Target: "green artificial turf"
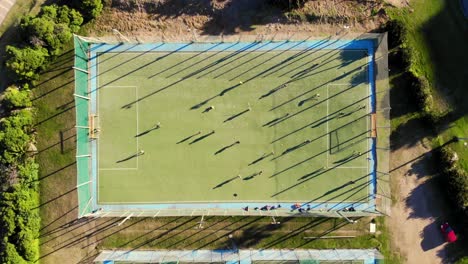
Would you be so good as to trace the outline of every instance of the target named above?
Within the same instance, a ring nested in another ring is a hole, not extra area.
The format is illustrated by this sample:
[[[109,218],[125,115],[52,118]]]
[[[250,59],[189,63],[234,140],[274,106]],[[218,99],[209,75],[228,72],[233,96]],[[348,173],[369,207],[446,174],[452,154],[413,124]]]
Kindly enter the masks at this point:
[[[98,203],[106,204],[125,203],[219,202],[265,202],[272,201],[309,202],[355,201],[367,198],[369,186],[368,154],[370,149],[369,138],[369,93],[366,51],[334,50],[311,50],[304,53],[300,51],[243,52],[235,54],[231,52],[121,53],[105,53],[98,56],[98,112],[97,125],[100,129],[98,143]],[[145,151],[143,155],[133,156],[141,150]],[[159,122],[160,128],[151,130]],[[204,112],[211,105],[214,109]]]

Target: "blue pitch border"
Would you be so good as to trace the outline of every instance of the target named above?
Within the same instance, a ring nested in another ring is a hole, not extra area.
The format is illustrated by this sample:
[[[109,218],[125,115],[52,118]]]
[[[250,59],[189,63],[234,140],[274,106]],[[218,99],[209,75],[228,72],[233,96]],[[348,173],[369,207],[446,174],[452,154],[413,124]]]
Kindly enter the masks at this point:
[[[90,104],[90,108],[91,114],[97,114],[97,96],[96,92],[97,86],[97,61],[98,53],[141,52],[203,52],[224,51],[228,52],[251,51],[282,51],[286,50],[297,51],[321,49],[328,50],[368,50],[368,74],[371,109],[374,114],[376,109],[375,90],[374,53],[375,49],[373,40],[335,40],[323,39],[325,40],[303,41],[278,41],[256,42],[190,43],[162,43],[140,44],[111,44],[99,43],[90,45],[90,95],[91,99]],[[93,198],[91,204],[93,210],[101,208],[105,211],[129,211],[136,210],[149,211],[169,209],[196,209],[200,210],[213,209],[235,209],[239,210],[242,207],[248,206],[252,208],[265,206],[266,202],[258,203],[248,203],[244,202],[240,203],[235,202],[231,203],[194,203],[160,204],[118,204],[114,205],[104,204],[97,204],[97,170],[98,166],[97,153],[97,141],[91,141],[91,162],[92,191]],[[359,203],[307,203],[315,211],[326,211],[331,208],[335,211],[352,206],[357,210],[364,210],[377,213],[375,205],[376,183],[376,140],[371,138],[370,141],[371,146],[370,165],[371,184],[369,186],[369,196],[367,202]],[[281,202],[282,207],[288,209],[295,203]],[[276,202],[269,204],[276,205]]]

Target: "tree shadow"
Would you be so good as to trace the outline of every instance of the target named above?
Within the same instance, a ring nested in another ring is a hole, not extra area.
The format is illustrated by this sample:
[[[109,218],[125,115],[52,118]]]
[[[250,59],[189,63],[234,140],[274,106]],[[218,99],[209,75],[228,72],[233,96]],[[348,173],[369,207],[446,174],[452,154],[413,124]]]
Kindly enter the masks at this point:
[[[439,228],[439,223],[438,225],[437,221],[429,224],[425,227],[424,228],[421,233],[422,240],[420,244],[423,251],[428,251],[433,249],[445,243],[443,236]]]
[[[237,245],[241,248],[249,248],[253,247],[259,243],[259,241],[260,241],[270,236],[272,231],[282,228],[278,225],[264,225],[255,224],[253,225],[248,227],[242,230],[240,235],[236,237],[236,241]]]
[[[146,8],[146,10],[156,14],[155,19],[173,18],[185,15],[193,16],[202,15],[211,18],[203,26],[203,33],[212,35],[223,34],[232,34],[241,31],[250,31],[254,30],[253,25],[282,22],[286,22],[287,20],[283,12],[279,9],[267,4],[267,2],[262,0],[247,0],[225,1],[195,0],[167,0]]]

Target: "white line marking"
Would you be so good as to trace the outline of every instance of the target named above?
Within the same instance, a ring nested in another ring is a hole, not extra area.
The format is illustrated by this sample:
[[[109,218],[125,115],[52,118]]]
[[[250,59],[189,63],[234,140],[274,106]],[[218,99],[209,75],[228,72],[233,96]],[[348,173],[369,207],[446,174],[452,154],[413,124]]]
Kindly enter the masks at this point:
[[[342,166],[338,167],[334,167],[334,169],[368,169],[368,167],[349,167]]]
[[[329,165],[329,160],[330,142],[329,125],[329,90],[329,85],[327,85],[327,112],[326,117],[327,123],[326,125],[328,138],[327,139],[327,147],[326,154],[327,152],[326,158],[327,162],[326,165],[327,169]]]
[[[100,88],[101,91],[102,89],[103,88],[134,88],[135,90],[135,100],[139,99],[138,98],[138,86],[105,86]],[[136,156],[136,160],[137,164],[135,168],[99,168],[99,164],[98,167],[98,171],[102,170],[106,171],[107,170],[138,170],[138,160],[139,156]],[[136,120],[137,124],[136,127],[136,131],[135,135],[139,134],[138,133],[138,103],[136,103]],[[139,150],[138,149],[138,136],[136,139],[136,147],[135,152],[136,154]],[[99,139],[98,145],[100,145],[100,141]],[[97,97],[99,94],[98,92]],[[98,66],[99,68],[99,63]],[[99,82],[99,77],[98,80]],[[98,150],[99,152],[99,147]],[[98,156],[99,158],[99,153]]]
[[[138,135],[139,133],[139,120],[138,97],[138,89],[135,85],[135,90],[136,112],[136,131],[135,135]],[[139,151],[139,137],[136,137],[136,151]],[[137,158],[137,170],[139,167],[139,156],[135,157]]]
[[[101,168],[98,170],[137,170],[138,168],[136,167],[134,168]]]

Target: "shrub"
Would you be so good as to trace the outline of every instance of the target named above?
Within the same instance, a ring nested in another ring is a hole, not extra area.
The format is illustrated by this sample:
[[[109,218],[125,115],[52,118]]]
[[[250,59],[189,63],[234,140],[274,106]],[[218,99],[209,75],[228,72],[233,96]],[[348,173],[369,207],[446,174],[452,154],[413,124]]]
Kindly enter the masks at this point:
[[[465,210],[468,208],[468,176],[465,171],[457,166],[456,153],[452,149],[447,146],[444,146],[438,151],[441,171],[445,178],[446,176],[446,181],[447,186],[448,196],[454,201],[458,208]]]
[[[455,262],[455,264],[468,264],[468,257],[464,257]]]
[[[0,162],[9,164],[14,163],[24,154],[25,150],[30,138],[27,132],[32,123],[33,118],[31,113],[28,109],[24,109],[17,112],[13,115],[6,118],[0,119]]]
[[[35,189],[37,188],[38,180],[38,173],[39,165],[31,158],[27,158],[24,163],[18,165],[18,175],[20,179],[20,183],[24,186],[30,188]]]
[[[15,74],[18,79],[23,80],[34,80],[38,78],[37,72],[43,69],[45,63],[48,56],[47,50],[39,47],[33,48],[30,47],[20,48],[10,45],[6,47],[6,51],[8,58],[6,62],[6,66],[9,70]]]
[[[103,4],[101,0],[74,0],[73,2],[73,6],[80,11],[87,20],[90,20],[99,16],[101,13],[103,9]]]
[[[283,10],[287,10],[299,8],[303,7],[307,0],[267,0],[267,3],[270,5],[275,6]]]
[[[0,208],[0,220],[1,218],[0,227],[1,232],[4,236],[8,237],[13,235],[16,228],[16,214],[14,210],[13,211],[14,206],[13,206],[11,201],[9,202],[2,202]]]
[[[15,86],[11,86],[6,89],[2,103],[2,104],[7,110],[11,110],[20,108],[31,107],[32,103],[30,98],[30,94],[29,90],[23,89],[19,89]]]
[[[22,229],[18,234],[17,240],[18,242],[18,247],[17,249],[21,256],[22,255],[27,260],[32,261],[36,260],[38,256],[38,246],[37,239],[33,236],[33,232],[27,229]]]
[[[0,233],[4,236],[3,240],[13,244],[17,250],[17,253],[23,258],[32,261],[37,259],[38,255],[38,241],[36,238],[39,232],[40,223],[38,210],[34,210],[38,205],[38,195],[36,191],[20,184],[15,184],[7,191],[2,193],[2,196],[0,202],[2,231],[12,231]]]

